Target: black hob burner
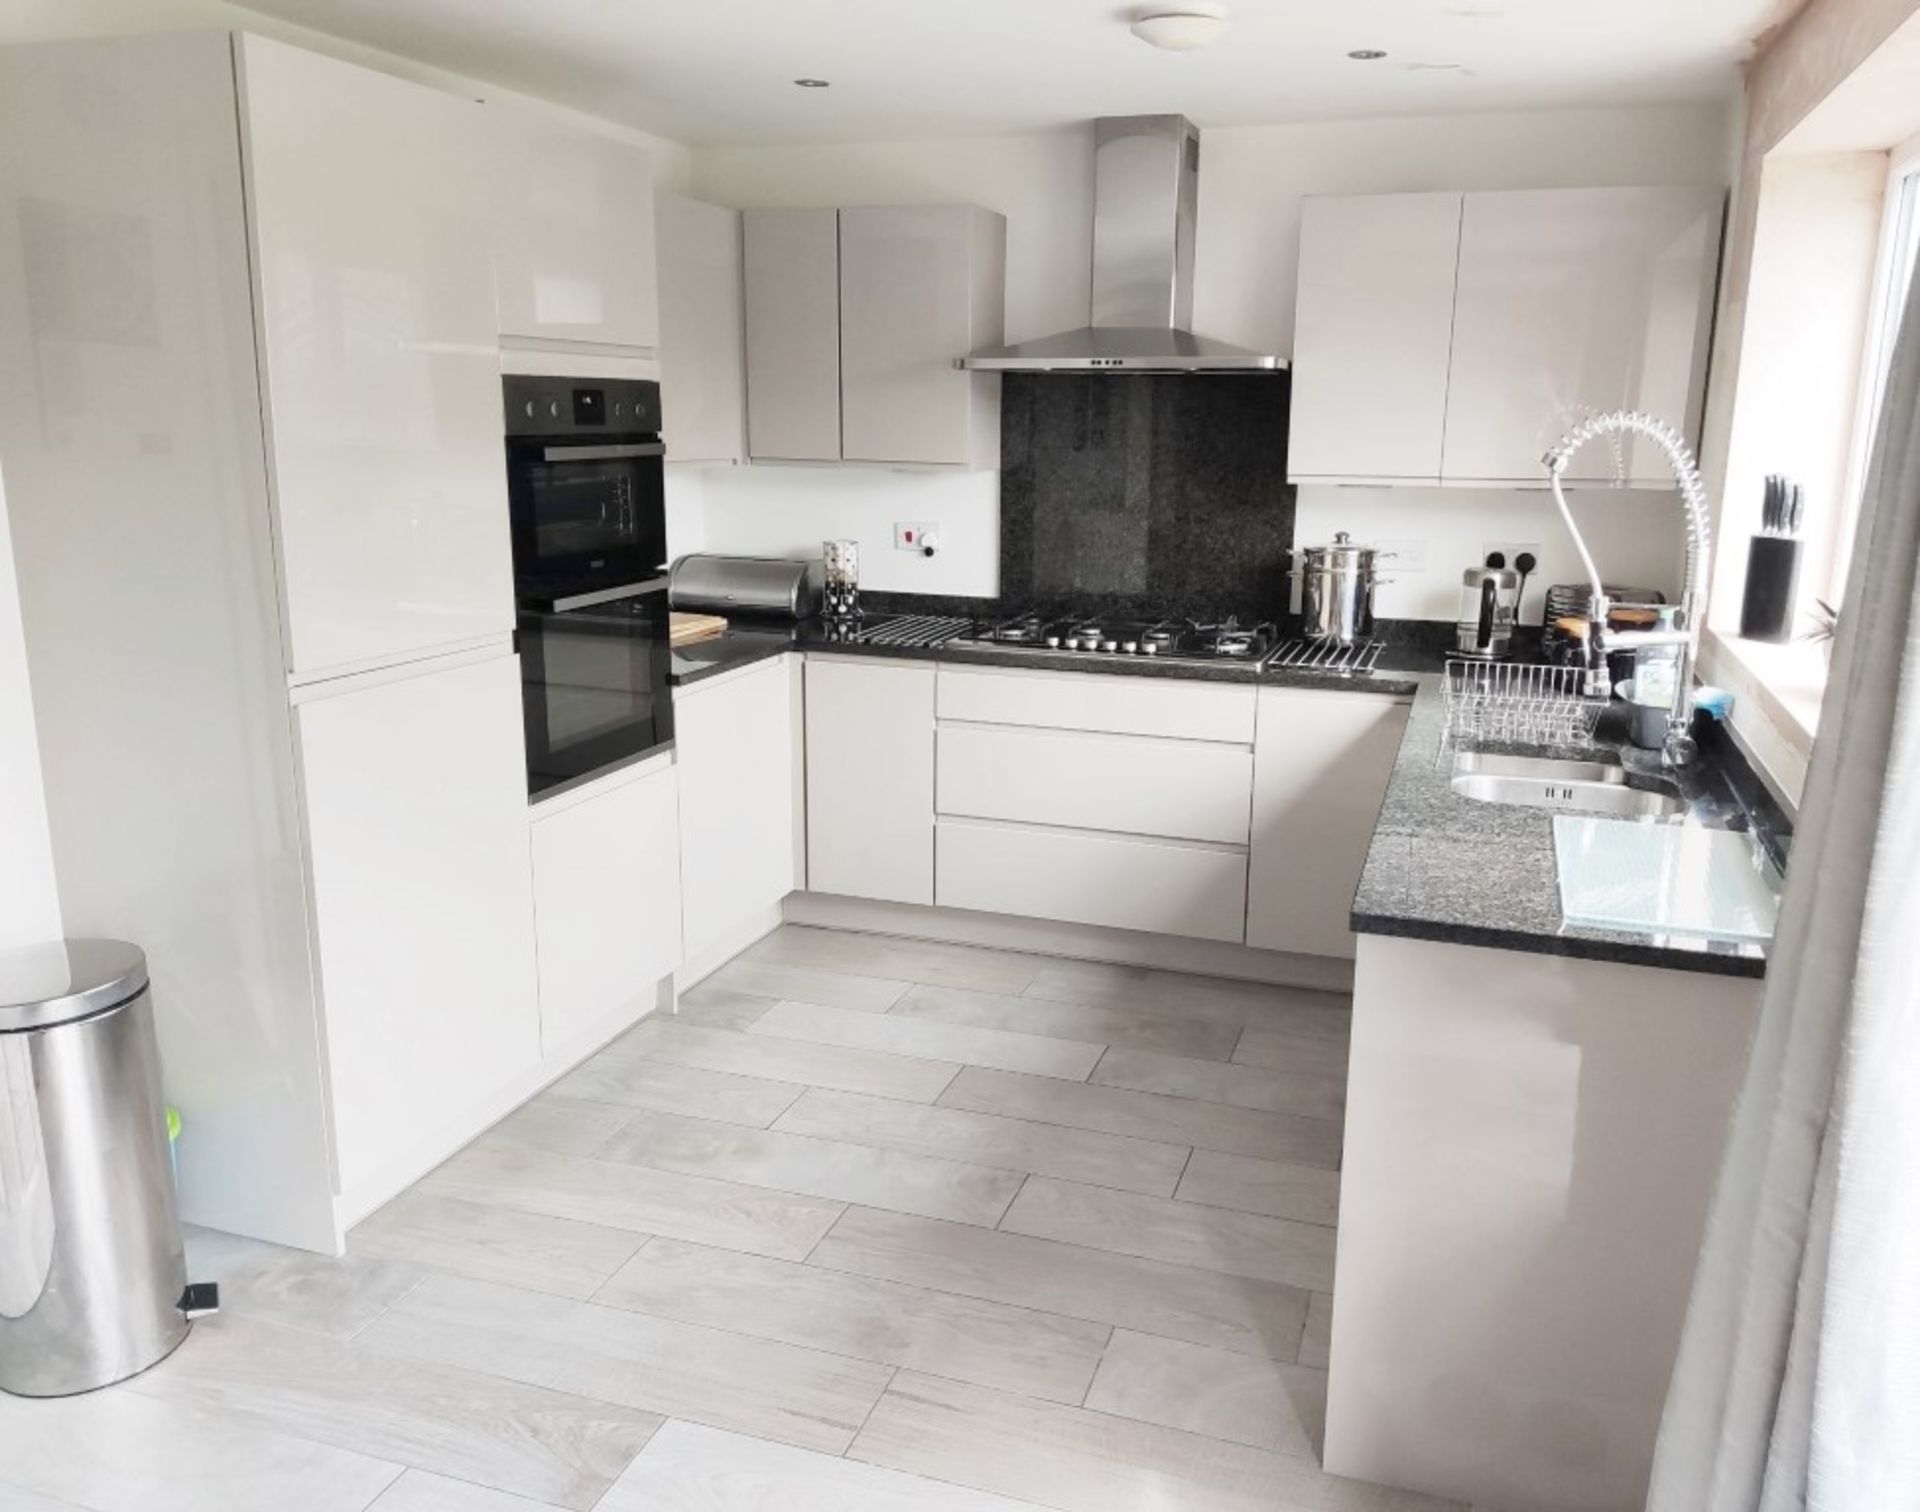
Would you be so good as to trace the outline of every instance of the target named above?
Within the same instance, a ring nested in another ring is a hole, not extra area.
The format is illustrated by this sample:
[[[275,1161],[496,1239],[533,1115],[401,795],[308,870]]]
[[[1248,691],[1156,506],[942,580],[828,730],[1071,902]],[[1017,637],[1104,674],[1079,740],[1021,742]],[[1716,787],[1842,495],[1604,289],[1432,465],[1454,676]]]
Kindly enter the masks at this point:
[[[1156,619],[1071,616],[1053,618],[1030,612],[1000,620],[979,622],[968,632],[947,643],[950,648],[1030,649],[1038,653],[1150,658],[1207,662],[1232,661],[1259,662],[1277,643],[1272,623],[1242,626],[1235,617],[1213,624],[1180,617]]]

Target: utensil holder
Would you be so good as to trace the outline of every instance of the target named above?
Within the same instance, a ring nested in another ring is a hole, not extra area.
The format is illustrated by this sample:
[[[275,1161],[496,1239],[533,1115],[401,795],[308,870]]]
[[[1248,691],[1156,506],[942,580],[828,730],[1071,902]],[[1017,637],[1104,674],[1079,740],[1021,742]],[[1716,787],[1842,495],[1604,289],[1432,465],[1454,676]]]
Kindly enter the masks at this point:
[[[1757,535],[1752,538],[1741,613],[1740,630],[1741,638],[1778,643],[1787,641],[1792,633],[1797,583],[1803,544],[1797,537]]]

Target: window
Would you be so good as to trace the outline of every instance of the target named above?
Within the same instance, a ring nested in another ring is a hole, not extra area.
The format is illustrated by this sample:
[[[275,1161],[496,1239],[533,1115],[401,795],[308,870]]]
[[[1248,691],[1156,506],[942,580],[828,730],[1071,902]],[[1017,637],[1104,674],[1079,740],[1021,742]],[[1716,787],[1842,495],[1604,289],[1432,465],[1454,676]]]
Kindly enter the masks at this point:
[[[1920,255],[1920,137],[1915,137],[1892,152],[1885,202],[1884,220],[1864,354],[1864,365],[1847,493],[1848,506],[1837,526],[1831,582],[1824,597],[1836,605],[1843,594],[1861,498],[1904,308]]]

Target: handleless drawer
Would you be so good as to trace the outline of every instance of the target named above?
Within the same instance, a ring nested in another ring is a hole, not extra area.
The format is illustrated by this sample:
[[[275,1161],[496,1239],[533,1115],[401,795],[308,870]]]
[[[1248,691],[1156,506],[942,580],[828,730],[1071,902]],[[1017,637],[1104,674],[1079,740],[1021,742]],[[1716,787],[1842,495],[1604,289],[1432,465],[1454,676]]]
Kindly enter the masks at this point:
[[[1250,747],[1208,742],[943,722],[938,734],[938,813],[1246,846],[1250,832],[1253,756]]]
[[[1053,829],[945,816],[937,821],[935,902],[942,906],[1237,943],[1244,940],[1247,876],[1245,850],[1202,844]]]
[[[1257,689],[1252,685],[1209,684],[1166,677],[1140,677],[1095,673],[1051,673],[999,668],[961,668],[940,665],[937,686],[937,714],[940,719],[1070,730],[1093,731],[1251,744],[1254,736]]]

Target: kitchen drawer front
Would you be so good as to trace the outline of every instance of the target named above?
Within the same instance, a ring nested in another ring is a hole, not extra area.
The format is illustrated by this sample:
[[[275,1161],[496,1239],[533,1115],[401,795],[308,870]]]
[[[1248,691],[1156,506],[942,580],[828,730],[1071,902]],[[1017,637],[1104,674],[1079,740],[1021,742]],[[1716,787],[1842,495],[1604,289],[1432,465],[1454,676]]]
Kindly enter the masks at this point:
[[[937,808],[941,814],[1244,845],[1249,841],[1253,758],[1249,747],[1207,742],[947,723],[938,729]]]
[[[1236,943],[1244,940],[1247,854],[1237,849],[943,816],[936,825],[936,904],[944,906]]]
[[[1256,689],[1163,678],[1074,673],[1057,674],[1013,669],[972,669],[940,665],[936,709],[939,719],[1252,744],[1255,723]]]

